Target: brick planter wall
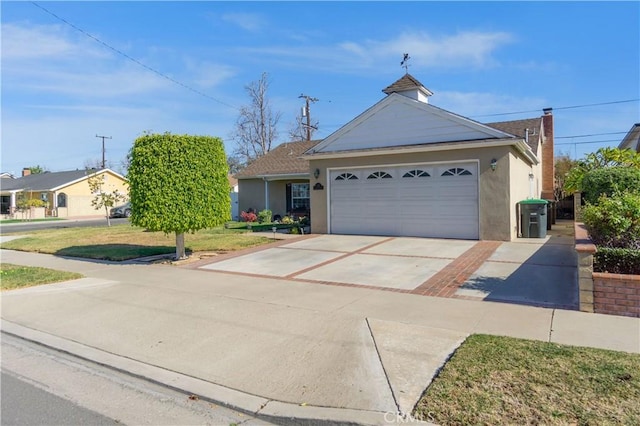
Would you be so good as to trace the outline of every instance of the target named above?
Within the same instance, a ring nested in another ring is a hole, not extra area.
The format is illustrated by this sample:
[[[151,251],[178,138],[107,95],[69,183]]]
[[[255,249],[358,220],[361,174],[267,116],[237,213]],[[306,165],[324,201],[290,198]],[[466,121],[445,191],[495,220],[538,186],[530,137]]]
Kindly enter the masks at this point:
[[[578,260],[578,270],[580,311],[636,317],[640,317],[640,275],[634,275],[614,274],[593,272],[593,256],[596,252],[596,248],[589,238],[584,224],[575,221],[575,248]]]
[[[594,311],[598,313],[618,315],[636,317],[640,317],[640,275],[628,275],[601,273],[593,272],[593,278],[594,294],[593,298],[594,304]]]
[[[581,311],[588,312],[594,312],[593,295],[593,256],[596,250],[595,246],[590,240],[586,229],[583,223],[575,222],[574,228],[575,234],[575,248],[577,255],[579,293],[579,306]]]

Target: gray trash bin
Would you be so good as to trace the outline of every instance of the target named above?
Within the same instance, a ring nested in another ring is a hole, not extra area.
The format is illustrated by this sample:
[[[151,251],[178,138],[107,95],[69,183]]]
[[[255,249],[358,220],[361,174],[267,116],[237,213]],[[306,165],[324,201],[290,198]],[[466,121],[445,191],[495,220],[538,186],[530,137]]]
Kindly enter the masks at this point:
[[[540,199],[528,199],[519,202],[521,215],[521,233],[523,238],[545,238],[547,233],[547,207],[548,201]]]

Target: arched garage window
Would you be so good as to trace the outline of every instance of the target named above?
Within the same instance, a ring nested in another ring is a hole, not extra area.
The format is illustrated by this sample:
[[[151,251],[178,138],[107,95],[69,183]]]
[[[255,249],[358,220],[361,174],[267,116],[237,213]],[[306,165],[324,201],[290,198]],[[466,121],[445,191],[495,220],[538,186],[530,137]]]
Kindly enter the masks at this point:
[[[57,196],[57,206],[60,207],[67,207],[67,197],[65,193],[59,193]]]
[[[442,173],[442,176],[461,176],[472,175],[472,174],[469,170],[461,168],[451,168]]]
[[[430,174],[425,171],[416,169],[415,170],[411,170],[407,172],[403,175],[403,178],[424,177],[430,177]]]
[[[357,180],[358,178],[358,177],[351,173],[342,173],[335,178],[336,181],[345,180]]]
[[[392,177],[389,173],[382,171],[379,171],[372,173],[366,178],[369,179],[391,179]]]

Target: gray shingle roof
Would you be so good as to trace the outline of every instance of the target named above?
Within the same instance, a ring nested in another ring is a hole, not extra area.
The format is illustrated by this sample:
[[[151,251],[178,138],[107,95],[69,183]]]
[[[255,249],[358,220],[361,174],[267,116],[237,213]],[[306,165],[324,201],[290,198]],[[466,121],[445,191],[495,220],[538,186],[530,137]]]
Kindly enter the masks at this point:
[[[414,77],[408,73],[384,89],[383,88],[383,92],[388,95],[395,92],[401,92],[414,89],[419,89],[428,95],[432,95],[432,92],[428,89]]]
[[[513,135],[524,138],[525,137],[526,129],[529,129],[529,137],[528,144],[532,151],[537,155],[538,142],[540,141],[542,129],[542,117],[535,118],[491,123],[485,123],[486,125]]]
[[[321,141],[316,140],[314,141],[302,141],[283,143],[272,150],[263,156],[257,159],[235,176],[237,179],[274,175],[292,174],[309,173],[309,162],[298,157]]]
[[[85,177],[89,173],[85,170],[76,170],[74,171],[52,172],[46,172],[39,174],[33,174],[26,176],[13,179],[0,179],[0,188],[2,191],[21,190],[28,189],[34,191],[48,191]]]

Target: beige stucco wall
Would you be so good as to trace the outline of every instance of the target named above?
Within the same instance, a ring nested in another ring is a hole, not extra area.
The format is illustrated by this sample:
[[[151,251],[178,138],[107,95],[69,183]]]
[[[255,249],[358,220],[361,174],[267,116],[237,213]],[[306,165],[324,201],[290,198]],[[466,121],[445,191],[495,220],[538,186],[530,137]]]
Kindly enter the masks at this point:
[[[265,208],[265,196],[264,181],[261,179],[239,179],[238,184],[239,188],[238,193],[238,200],[239,212],[248,211],[250,208],[259,211]]]
[[[60,193],[65,193],[67,196],[67,206],[66,213],[67,217],[86,216],[105,216],[105,209],[97,210],[91,206],[91,202],[94,198],[89,188],[88,179],[83,180],[67,186],[56,191],[55,196]],[[112,192],[116,190],[121,194],[128,198],[128,187],[125,181],[118,176],[108,172],[102,172],[98,176],[106,175],[103,191],[108,192]],[[119,205],[122,203],[116,203]]]
[[[265,200],[265,182],[261,179],[239,179],[239,192],[238,192],[240,212],[246,211],[251,207],[258,212],[267,207]],[[283,217],[287,215],[286,204],[286,185],[292,183],[305,183],[309,181],[302,179],[288,179],[284,180],[267,180],[269,201],[268,206],[274,216],[279,215]]]
[[[310,160],[310,170],[321,169],[319,179],[311,178],[311,188],[318,182],[324,186],[324,190],[311,190],[311,232],[316,233],[328,233],[327,217],[328,211],[327,205],[329,186],[327,181],[328,169],[359,166],[394,165],[436,162],[452,162],[472,160],[479,160],[479,232],[481,240],[497,240],[508,241],[515,238],[515,202],[511,188],[512,173],[521,173],[521,166],[512,165],[515,161],[526,164],[517,158],[512,148],[508,146],[436,152],[397,154],[377,156],[316,160]],[[526,169],[524,191],[528,192],[528,180],[529,168],[527,164]],[[490,163],[494,157],[497,161],[496,171],[491,170]],[[523,186],[519,180],[512,185]]]
[[[519,157],[518,153],[512,152],[509,156],[510,179],[511,183],[510,188],[510,197],[511,201],[510,208],[510,216],[511,238],[514,239],[518,237],[519,231],[519,223],[518,202],[530,198],[530,190],[531,186],[530,181],[529,174],[533,173],[534,177],[533,188],[533,198],[539,198],[540,194],[540,169],[539,165],[531,166],[522,161]]]

